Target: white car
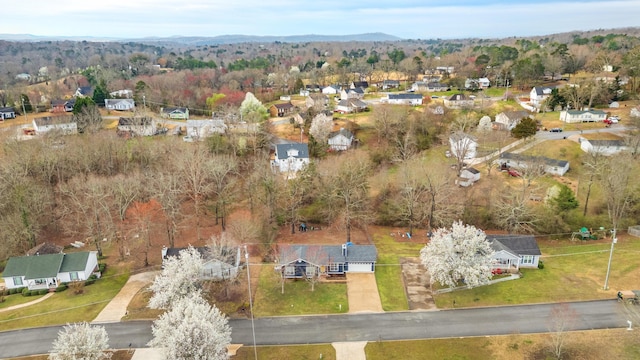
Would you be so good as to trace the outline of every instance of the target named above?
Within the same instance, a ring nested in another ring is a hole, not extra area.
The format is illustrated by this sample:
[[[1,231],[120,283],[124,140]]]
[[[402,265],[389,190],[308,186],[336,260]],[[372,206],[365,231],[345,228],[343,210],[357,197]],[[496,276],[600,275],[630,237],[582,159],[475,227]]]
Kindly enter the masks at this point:
[[[194,142],[194,138],[190,136],[184,136],[183,139],[184,142]]]

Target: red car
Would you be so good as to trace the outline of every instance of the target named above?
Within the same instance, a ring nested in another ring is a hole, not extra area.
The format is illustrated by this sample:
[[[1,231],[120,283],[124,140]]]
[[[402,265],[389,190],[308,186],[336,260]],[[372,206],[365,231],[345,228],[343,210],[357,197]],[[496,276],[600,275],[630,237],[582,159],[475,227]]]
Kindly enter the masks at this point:
[[[509,170],[508,171],[509,175],[513,176],[514,177],[520,177],[521,175],[516,170],[512,169],[511,169]]]

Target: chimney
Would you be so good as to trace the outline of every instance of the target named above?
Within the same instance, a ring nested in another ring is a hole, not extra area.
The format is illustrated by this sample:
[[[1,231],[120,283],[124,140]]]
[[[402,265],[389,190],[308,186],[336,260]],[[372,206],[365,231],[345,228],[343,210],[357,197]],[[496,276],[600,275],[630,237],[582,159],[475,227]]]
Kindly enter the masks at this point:
[[[346,257],[347,255],[347,244],[342,244],[342,255]]]

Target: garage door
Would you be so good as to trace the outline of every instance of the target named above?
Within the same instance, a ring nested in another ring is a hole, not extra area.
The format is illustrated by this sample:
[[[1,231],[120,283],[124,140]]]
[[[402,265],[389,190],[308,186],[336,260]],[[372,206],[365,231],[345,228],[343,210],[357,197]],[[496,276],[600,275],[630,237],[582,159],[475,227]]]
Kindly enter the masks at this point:
[[[364,263],[349,263],[348,266],[348,272],[372,272],[372,263],[368,262]]]

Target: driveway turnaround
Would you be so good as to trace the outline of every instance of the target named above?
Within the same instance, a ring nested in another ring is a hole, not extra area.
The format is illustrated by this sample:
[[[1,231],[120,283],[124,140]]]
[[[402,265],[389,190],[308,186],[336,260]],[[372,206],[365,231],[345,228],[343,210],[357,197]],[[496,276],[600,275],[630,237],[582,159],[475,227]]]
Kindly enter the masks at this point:
[[[127,308],[130,302],[140,289],[151,283],[159,272],[157,271],[140,273],[130,276],[127,282],[120,291],[97,316],[92,322],[93,323],[119,322],[126,314]]]
[[[383,312],[381,302],[374,273],[347,273],[347,291],[349,306],[349,313],[374,312]]]

